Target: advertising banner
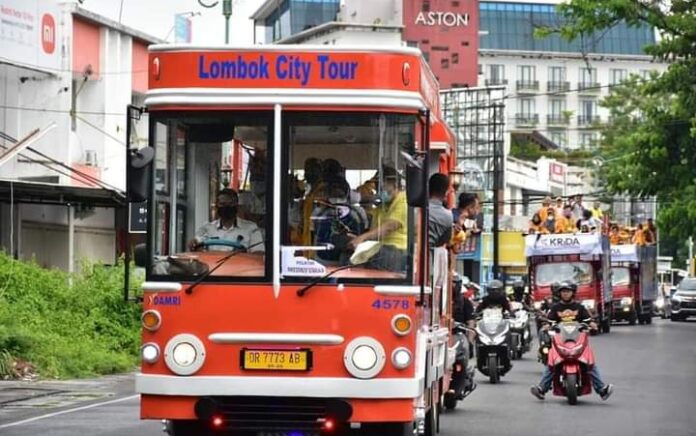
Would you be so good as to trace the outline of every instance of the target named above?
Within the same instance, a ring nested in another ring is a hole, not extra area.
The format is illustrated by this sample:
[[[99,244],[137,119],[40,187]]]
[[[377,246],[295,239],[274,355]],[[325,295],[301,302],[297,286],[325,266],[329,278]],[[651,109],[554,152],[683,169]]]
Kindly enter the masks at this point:
[[[611,259],[612,263],[621,262],[638,262],[637,246],[633,244],[627,245],[611,245]]]
[[[565,255],[569,254],[592,255],[600,255],[603,253],[602,244],[602,239],[600,234],[564,234],[560,235],[548,234],[532,234],[525,236],[526,256]]]
[[[17,64],[41,70],[58,70],[60,66],[60,43],[61,39],[60,10],[58,2],[49,0],[0,0],[0,54],[0,60],[13,64]]]

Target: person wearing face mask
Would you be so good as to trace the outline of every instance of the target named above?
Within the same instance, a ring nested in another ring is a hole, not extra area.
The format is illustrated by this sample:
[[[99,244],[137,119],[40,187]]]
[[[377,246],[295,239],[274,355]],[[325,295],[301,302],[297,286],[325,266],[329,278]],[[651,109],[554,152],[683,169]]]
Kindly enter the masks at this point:
[[[573,233],[577,231],[575,223],[573,219],[573,213],[571,205],[566,204],[563,209],[561,219],[557,218],[558,221],[557,226],[557,233]]]
[[[530,222],[528,234],[547,234],[548,232],[547,228],[543,224],[542,220],[539,213],[535,213],[532,217]]]
[[[549,207],[547,210],[546,219],[543,224],[543,225],[548,233],[556,233],[557,229],[557,222],[555,215],[555,208]]]
[[[372,257],[367,266],[372,268],[398,272],[406,270],[407,250],[407,207],[406,194],[401,190],[400,176],[394,168],[385,166],[382,171],[383,184],[379,193],[380,205],[373,212],[370,230],[352,239],[349,243],[349,248],[354,250],[360,243],[371,240],[380,242],[381,246],[378,252]]]
[[[216,209],[218,218],[202,226],[197,230],[195,239],[189,243],[189,247],[193,252],[202,249],[202,242],[213,239],[238,242],[247,249],[250,253],[263,253],[265,248],[263,242],[263,236],[258,226],[253,222],[238,217],[237,215],[239,200],[237,192],[231,189],[223,189],[217,194]],[[220,245],[212,247],[216,251],[228,251],[234,248]]]

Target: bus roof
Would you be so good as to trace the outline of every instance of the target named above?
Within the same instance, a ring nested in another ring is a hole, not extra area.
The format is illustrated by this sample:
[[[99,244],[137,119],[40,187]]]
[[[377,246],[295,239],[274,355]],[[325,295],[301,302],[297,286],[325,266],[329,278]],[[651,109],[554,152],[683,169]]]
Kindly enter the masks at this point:
[[[276,104],[302,106],[378,107],[411,111],[428,108],[435,117],[439,117],[439,88],[435,77],[418,49],[403,47],[378,47],[374,48],[343,46],[273,45],[242,47],[217,47],[168,44],[150,46],[149,89],[146,99],[146,106],[160,108],[216,108],[228,106],[262,107]]]

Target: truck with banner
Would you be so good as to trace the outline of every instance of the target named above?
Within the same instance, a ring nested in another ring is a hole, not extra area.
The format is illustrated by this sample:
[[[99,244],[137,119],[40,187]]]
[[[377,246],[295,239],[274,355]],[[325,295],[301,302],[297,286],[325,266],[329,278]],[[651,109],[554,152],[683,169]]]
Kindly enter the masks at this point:
[[[146,267],[147,279],[143,285],[142,368],[136,379],[141,419],[165,420],[170,435],[237,434],[327,434],[434,435],[455,356],[448,251],[443,247],[428,247],[428,169],[451,171],[454,160],[453,137],[440,118],[437,82],[419,50],[405,47],[365,48],[326,46],[193,47],[188,45],[150,46],[149,89],[145,101],[149,118],[150,146],[128,152],[128,200],[147,202],[147,245],[136,250],[136,264]]]
[[[576,234],[532,234],[525,236],[525,253],[527,260],[530,289],[535,303],[551,298],[553,285],[566,280],[574,282],[577,286],[576,299],[582,303],[596,319],[602,332],[610,333],[613,308],[612,290],[610,281],[611,253],[608,237],[598,233],[578,233]]]
[[[630,325],[634,325],[638,322],[643,325],[652,323],[653,306],[658,296],[657,269],[657,249],[656,245],[641,246],[633,244],[611,246],[612,264],[612,281],[614,308],[614,321],[627,321]]]

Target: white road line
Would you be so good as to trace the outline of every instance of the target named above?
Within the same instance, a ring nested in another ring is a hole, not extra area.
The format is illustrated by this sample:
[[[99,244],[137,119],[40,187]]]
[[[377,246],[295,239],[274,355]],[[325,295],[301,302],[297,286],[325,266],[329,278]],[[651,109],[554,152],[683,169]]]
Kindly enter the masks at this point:
[[[0,425],[0,429],[27,424],[33,422],[57,416],[71,413],[90,409],[106,405],[127,401],[132,399],[139,398],[140,395],[134,395],[126,397],[117,399],[75,408],[47,414],[23,420],[6,424]]]

